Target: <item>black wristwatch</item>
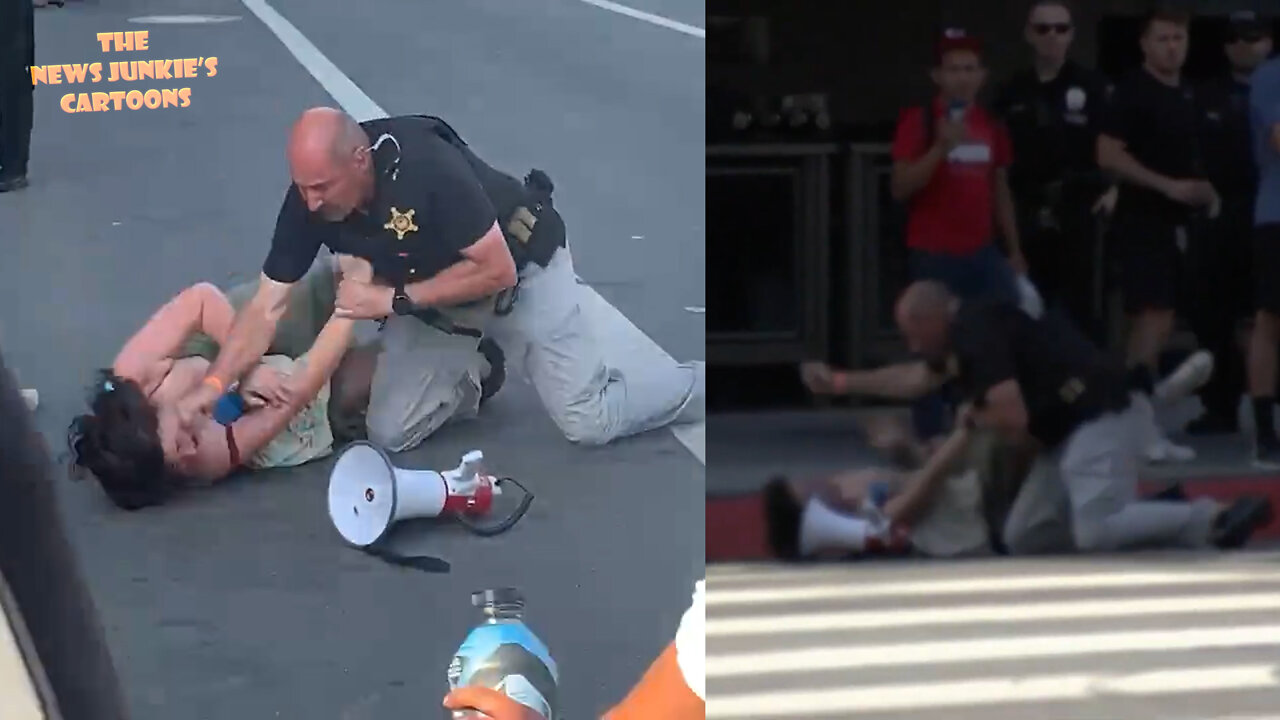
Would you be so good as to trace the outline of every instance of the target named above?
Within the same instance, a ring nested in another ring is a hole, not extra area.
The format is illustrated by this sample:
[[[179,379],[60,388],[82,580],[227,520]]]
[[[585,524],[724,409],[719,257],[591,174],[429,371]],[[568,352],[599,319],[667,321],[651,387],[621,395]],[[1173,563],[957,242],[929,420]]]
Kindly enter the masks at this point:
[[[403,316],[413,313],[415,309],[413,301],[406,293],[403,285],[395,285],[392,303],[392,309],[395,314]]]

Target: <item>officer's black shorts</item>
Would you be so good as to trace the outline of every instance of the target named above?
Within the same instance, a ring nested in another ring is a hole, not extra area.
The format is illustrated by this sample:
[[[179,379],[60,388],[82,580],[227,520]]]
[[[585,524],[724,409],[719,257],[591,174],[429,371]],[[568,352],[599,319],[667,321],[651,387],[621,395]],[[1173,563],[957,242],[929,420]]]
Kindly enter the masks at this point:
[[[1253,234],[1253,257],[1254,299],[1256,309],[1263,310],[1280,316],[1280,223],[1266,223],[1256,227]]]
[[[1111,229],[1111,240],[1118,256],[1120,273],[1119,284],[1126,312],[1131,314],[1151,310],[1175,310],[1177,305],[1182,255],[1177,242],[1178,224],[1156,216],[1144,215],[1115,216]]]

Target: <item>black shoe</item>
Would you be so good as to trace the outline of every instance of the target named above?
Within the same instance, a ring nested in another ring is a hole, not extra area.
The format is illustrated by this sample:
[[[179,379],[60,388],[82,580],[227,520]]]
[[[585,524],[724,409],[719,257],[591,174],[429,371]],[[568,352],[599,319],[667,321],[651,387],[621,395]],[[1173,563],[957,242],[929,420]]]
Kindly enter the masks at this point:
[[[481,393],[480,404],[484,404],[501,389],[505,382],[505,354],[499,345],[490,338],[482,338],[479,344],[479,351],[489,364],[489,373],[481,380]]]
[[[1187,502],[1189,499],[1181,482],[1174,482],[1158,492],[1151,495],[1146,498],[1147,500],[1158,501]]]
[[[763,491],[763,502],[767,531],[767,540],[776,558],[787,560],[795,560],[799,558],[799,538],[803,507],[793,494],[785,476],[775,476],[768,481]]]
[[[1255,531],[1269,524],[1273,518],[1273,512],[1270,500],[1264,497],[1245,497],[1237,500],[1222,511],[1215,521],[1211,534],[1212,544],[1221,549],[1236,549],[1244,546]]]
[[[1253,462],[1254,466],[1263,469],[1280,470],[1280,440],[1274,437],[1262,436],[1255,440],[1255,456]]]
[[[1214,413],[1206,413],[1188,424],[1186,428],[1187,435],[1196,436],[1230,435],[1239,433],[1239,424],[1235,417]]]
[[[4,176],[0,176],[0,193],[16,191],[28,187],[28,177],[24,174],[22,175]]]

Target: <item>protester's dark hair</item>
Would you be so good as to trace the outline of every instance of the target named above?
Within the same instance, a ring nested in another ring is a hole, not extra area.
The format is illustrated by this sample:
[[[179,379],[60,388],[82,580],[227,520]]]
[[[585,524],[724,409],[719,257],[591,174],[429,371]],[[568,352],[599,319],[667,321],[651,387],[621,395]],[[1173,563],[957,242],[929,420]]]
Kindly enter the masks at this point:
[[[73,466],[92,473],[112,501],[123,510],[135,510],[163,503],[179,484],[175,475],[167,466],[159,436],[157,412],[137,382],[116,376],[109,370],[99,370],[89,394],[90,413],[77,416],[68,429],[68,445]]]
[[[1191,20],[1191,13],[1179,7],[1161,5],[1146,14],[1141,25],[1141,35],[1145,36],[1156,22],[1166,22],[1185,29],[1189,27]]]

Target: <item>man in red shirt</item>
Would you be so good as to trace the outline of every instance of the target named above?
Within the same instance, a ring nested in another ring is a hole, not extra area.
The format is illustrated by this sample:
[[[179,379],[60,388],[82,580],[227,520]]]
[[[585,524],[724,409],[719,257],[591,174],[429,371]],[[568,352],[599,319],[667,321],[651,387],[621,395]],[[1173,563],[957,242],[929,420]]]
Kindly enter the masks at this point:
[[[1014,273],[1025,274],[1026,264],[1021,252],[1007,170],[1013,159],[1010,138],[998,119],[975,103],[986,76],[979,40],[960,30],[947,30],[939,42],[932,77],[938,88],[927,119],[921,106],[902,111],[893,141],[891,188],[894,199],[908,203],[907,241],[912,281],[937,280],[963,299],[990,298],[1018,302],[1018,291]],[[928,439],[944,432],[942,400],[933,396],[912,410],[917,432]],[[1008,258],[993,243],[997,227],[1007,244]]]

